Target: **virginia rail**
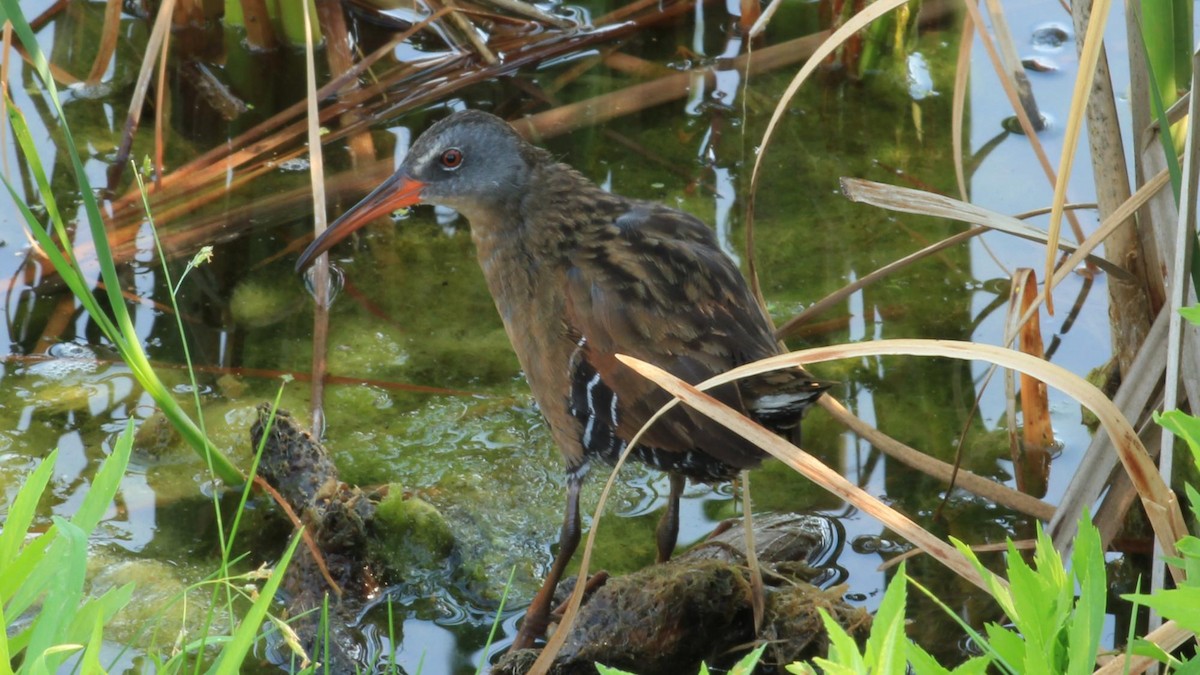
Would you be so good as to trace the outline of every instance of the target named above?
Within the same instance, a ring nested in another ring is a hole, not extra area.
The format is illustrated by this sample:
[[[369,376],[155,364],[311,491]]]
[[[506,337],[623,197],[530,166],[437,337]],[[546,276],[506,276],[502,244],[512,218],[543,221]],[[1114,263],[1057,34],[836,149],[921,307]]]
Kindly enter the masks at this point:
[[[529,647],[547,626],[554,588],[580,541],[579,492],[592,458],[613,463],[639,428],[670,396],[613,358],[620,352],[655,364],[693,384],[734,367],[780,353],[771,324],[734,263],[719,248],[713,232],[694,216],[657,204],[608,193],[545,151],[526,142],[502,119],[480,111],[462,111],[433,125],[415,141],[396,173],[338,219],[301,254],[297,271],[367,222],[418,202],[451,207],[468,219],[479,262],[525,376],[567,465],[567,502],[557,556],[520,629],[513,648]],[[681,405],[656,423],[630,455],[670,475],[669,503],[657,529],[658,561],[668,560],[677,540],[679,500],[686,480],[716,483],[761,463],[763,451],[704,416]],[[802,414],[828,386],[797,367],[744,380],[710,391],[713,396],[779,433],[796,433]]]

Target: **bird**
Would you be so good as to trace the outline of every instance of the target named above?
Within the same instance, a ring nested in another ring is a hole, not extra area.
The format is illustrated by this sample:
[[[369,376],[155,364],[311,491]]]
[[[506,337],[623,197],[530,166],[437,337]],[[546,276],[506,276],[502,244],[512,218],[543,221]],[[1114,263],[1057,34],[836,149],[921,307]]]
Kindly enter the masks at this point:
[[[622,353],[651,363],[693,384],[743,364],[782,353],[770,319],[733,260],[722,251],[713,230],[692,215],[656,202],[631,199],[606,191],[544,149],[527,142],[505,120],[483,111],[462,109],[433,124],[414,141],[397,171],[340,217],[305,249],[296,264],[298,272],[361,226],[389,213],[421,203],[450,207],[467,219],[482,272],[532,393],[566,464],[567,500],[557,554],[515,637],[512,649],[531,647],[547,628],[555,588],[581,539],[579,492],[593,460],[613,464],[644,423],[672,397],[616,359]],[[670,485],[666,508],[656,531],[657,561],[669,560],[678,536],[679,502],[688,480],[709,484],[730,480],[743,470],[757,467],[766,456],[762,449],[687,406],[677,406],[650,428],[629,456],[667,473]],[[781,435],[798,435],[801,417],[831,385],[797,366],[710,389],[709,394]]]

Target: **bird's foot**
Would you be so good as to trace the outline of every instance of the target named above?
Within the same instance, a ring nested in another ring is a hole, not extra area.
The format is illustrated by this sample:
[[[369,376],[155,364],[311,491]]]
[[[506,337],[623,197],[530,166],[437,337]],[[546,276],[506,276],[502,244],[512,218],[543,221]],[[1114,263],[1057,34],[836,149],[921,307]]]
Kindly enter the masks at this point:
[[[583,602],[587,601],[593,593],[606,584],[610,576],[608,572],[601,570],[590,576],[585,585],[583,597]],[[559,604],[551,613],[551,617],[559,621],[565,613],[570,601],[570,595]]]

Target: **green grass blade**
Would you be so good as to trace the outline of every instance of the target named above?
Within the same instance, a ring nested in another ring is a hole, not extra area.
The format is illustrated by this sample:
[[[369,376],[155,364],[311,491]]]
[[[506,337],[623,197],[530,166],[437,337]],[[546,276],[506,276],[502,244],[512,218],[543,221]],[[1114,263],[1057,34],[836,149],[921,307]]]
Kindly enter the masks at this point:
[[[231,639],[224,647],[217,661],[208,672],[217,675],[232,675],[238,672],[255,640],[261,625],[281,583],[288,565],[301,539],[301,533],[298,532],[266,582],[258,598],[244,617]]]
[[[74,172],[80,198],[85,210],[93,238],[101,273],[117,324],[126,335],[135,334],[121,290],[121,286],[106,235],[103,218],[80,157],[76,149],[77,145],[69,126],[63,122],[60,127],[65,141],[65,149]],[[10,21],[28,56],[40,78],[48,99],[60,121],[66,119],[55,82],[49,70],[49,64],[29,24],[21,11],[17,0],[0,0],[5,14],[4,18]]]
[[[87,543],[88,535],[77,526],[59,517],[54,517],[59,535],[48,551],[46,568],[53,572],[49,576],[46,593],[30,632],[29,641],[25,649],[25,658],[43,662],[52,672],[67,654],[52,651],[55,647],[65,642],[70,621],[76,614],[82,598],[86,572],[88,548]]]
[[[6,605],[10,614],[18,616],[30,607],[48,583],[53,571],[47,565],[49,547],[57,538],[57,528],[52,526],[48,531],[23,548],[14,560],[4,568],[4,574],[0,576],[0,597]]]
[[[1078,581],[1080,593],[1068,632],[1068,674],[1083,675],[1092,671],[1100,647],[1106,610],[1107,581],[1100,535],[1086,511],[1081,519],[1072,554],[1072,574]]]
[[[10,664],[12,658],[7,631],[0,631],[0,675],[13,675],[13,671]],[[4,613],[4,603],[0,601],[0,625],[8,626]]]
[[[872,672],[882,675],[904,675],[906,668],[907,639],[905,631],[906,577],[905,567],[903,562],[897,573],[889,584],[875,616],[867,646],[867,665],[872,667]]]
[[[131,455],[134,432],[134,421],[131,417],[127,422],[125,430],[119,436],[112,452],[97,471],[77,512],[71,518],[71,522],[89,534],[99,523],[117,494]]]
[[[39,244],[64,281],[117,349],[139,383],[152,397],[188,443],[211,464],[215,473],[229,484],[239,484],[244,480],[239,471],[207,439],[178,405],[154,372],[131,320],[107,237],[104,221],[68,125],[61,123],[59,128],[64,138],[63,146],[74,172],[81,200],[84,206],[105,292],[113,315],[102,310],[90,288],[85,282],[68,244],[62,219],[56,207],[52,212],[59,217],[52,225],[59,234],[67,253],[63,254],[12,187],[6,183]],[[47,60],[16,0],[0,0],[0,18],[11,21],[13,29],[27,51],[28,57],[41,78],[48,100],[61,122],[65,118],[55,83],[50,74]],[[41,169],[41,162],[31,158],[37,154],[21,115],[9,112],[23,152],[30,155],[30,166]],[[44,171],[35,171],[38,186],[49,186]]]
[[[515,573],[515,564],[510,570],[510,574],[507,580],[486,641],[476,671],[477,675],[484,673],[486,664],[487,652],[493,642],[500,625],[503,612]],[[394,635],[392,621],[392,608],[390,600],[388,605],[389,637],[394,641]],[[393,653],[389,657],[390,666],[394,672],[395,666]]]
[[[25,540],[26,535],[36,513],[36,507],[55,468],[58,452],[57,448],[24,480],[24,484],[9,508],[0,535],[0,569],[6,569],[12,563]],[[0,595],[0,604],[6,599],[5,595]]]
[[[730,670],[728,675],[753,675],[756,667],[766,649],[767,645],[763,644],[758,647],[739,660]]]
[[[1170,24],[1172,10],[1167,9],[1165,18],[1158,18],[1159,7],[1170,0],[1146,0],[1141,15],[1136,12],[1132,15],[1143,35],[1143,48],[1149,74],[1147,80],[1153,114],[1160,130],[1160,137],[1176,204],[1180,202],[1182,186],[1182,170],[1174,144],[1166,111],[1167,105],[1176,98],[1174,89],[1173,58],[1164,53],[1170,43],[1160,41],[1174,37],[1155,34],[1167,31],[1162,27],[1164,21]],[[1153,46],[1148,40],[1155,40]]]
[[[1129,601],[1135,601],[1156,611],[1165,618],[1176,621],[1179,625],[1193,632],[1200,633],[1200,587],[1186,586],[1150,594],[1126,594],[1121,597]]]
[[[1002,672],[1011,673],[1018,672],[987,639],[962,619],[959,614],[948,606],[930,590],[926,588],[910,577],[907,581],[920,591],[961,627],[964,631],[983,651],[985,656],[992,658],[995,664]],[[958,545],[962,542],[954,542]],[[970,555],[974,556],[973,550]]]

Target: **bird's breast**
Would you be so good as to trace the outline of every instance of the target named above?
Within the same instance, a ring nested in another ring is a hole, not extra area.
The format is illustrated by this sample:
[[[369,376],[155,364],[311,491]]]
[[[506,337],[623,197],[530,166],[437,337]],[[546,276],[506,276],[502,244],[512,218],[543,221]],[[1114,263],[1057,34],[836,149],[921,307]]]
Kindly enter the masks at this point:
[[[473,222],[472,234],[477,250],[477,257],[489,289],[532,393],[548,423],[555,441],[572,470],[584,463],[584,454],[580,444],[581,430],[577,418],[568,410],[571,382],[569,363],[577,346],[565,321],[566,313],[563,268],[553,257],[536,254],[519,241],[487,231],[477,232]]]

